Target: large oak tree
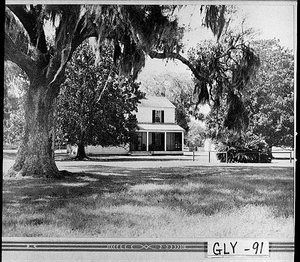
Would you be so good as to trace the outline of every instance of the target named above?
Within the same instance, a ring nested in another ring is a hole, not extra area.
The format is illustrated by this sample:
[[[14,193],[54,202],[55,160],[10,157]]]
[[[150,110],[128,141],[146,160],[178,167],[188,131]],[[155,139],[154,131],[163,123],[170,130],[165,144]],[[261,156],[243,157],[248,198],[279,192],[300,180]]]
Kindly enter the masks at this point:
[[[7,5],[5,12],[5,59],[14,62],[26,73],[30,82],[25,109],[25,119],[24,136],[21,143],[14,166],[10,169],[9,174],[14,174],[50,177],[58,177],[59,173],[53,157],[52,136],[51,128],[53,127],[53,104],[60,91],[60,86],[65,80],[65,68],[73,53],[84,40],[90,37],[97,37],[98,46],[98,53],[101,52],[101,44],[109,38],[115,45],[115,59],[120,59],[121,73],[136,75],[144,64],[145,53],[154,48],[159,51],[166,41],[164,31],[174,32],[178,29],[176,21],[169,21],[168,16],[163,14],[163,8],[159,6],[120,6],[108,5],[104,6],[98,5],[89,6],[83,5]],[[55,33],[52,39],[46,36],[46,26],[48,21],[55,29]]]

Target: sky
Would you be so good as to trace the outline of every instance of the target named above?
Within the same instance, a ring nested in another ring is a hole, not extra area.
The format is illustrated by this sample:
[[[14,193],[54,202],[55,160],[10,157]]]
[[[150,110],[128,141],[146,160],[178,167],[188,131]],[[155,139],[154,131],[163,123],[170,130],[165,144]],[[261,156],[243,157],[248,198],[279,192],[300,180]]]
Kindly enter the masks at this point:
[[[268,2],[260,1],[254,5],[253,2],[248,2],[246,1],[242,4],[238,4],[237,19],[245,18],[245,25],[254,28],[258,34],[256,35],[257,39],[271,39],[275,38],[279,39],[281,45],[290,49],[294,50],[296,38],[295,4],[292,2]],[[191,30],[190,32],[186,34],[184,43],[189,47],[194,46],[201,40],[212,38],[212,33],[208,30],[200,27],[199,14],[199,7],[191,5],[181,9],[180,22],[190,26]],[[190,76],[190,72],[185,65],[178,61],[176,62],[169,61],[166,65],[166,62],[161,60],[148,58],[146,61],[146,65],[142,72],[140,77],[141,79],[147,75],[155,73],[170,72],[184,73]]]
[[[261,32],[260,39],[271,39],[275,37],[280,39],[280,44],[293,50],[296,35],[294,25],[294,6],[290,5],[281,5],[259,5],[261,6],[246,5],[240,6],[244,13],[248,14],[249,18],[249,24],[253,27],[259,29]]]

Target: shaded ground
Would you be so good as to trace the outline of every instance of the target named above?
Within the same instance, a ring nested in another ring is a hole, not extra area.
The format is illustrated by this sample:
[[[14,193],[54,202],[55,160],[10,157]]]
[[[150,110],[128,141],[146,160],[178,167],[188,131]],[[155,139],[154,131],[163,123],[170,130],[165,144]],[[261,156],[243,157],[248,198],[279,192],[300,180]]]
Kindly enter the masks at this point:
[[[294,180],[293,167],[274,166],[249,166],[241,165],[199,166],[191,162],[159,161],[148,161],[125,162],[119,161],[107,162],[83,161],[79,162],[69,161],[57,161],[58,168],[66,170],[64,179],[53,181],[29,178],[15,179],[4,179],[3,184],[3,219],[2,236],[15,236],[98,237],[240,237],[293,237],[294,189]],[[143,166],[152,164],[151,168]]]

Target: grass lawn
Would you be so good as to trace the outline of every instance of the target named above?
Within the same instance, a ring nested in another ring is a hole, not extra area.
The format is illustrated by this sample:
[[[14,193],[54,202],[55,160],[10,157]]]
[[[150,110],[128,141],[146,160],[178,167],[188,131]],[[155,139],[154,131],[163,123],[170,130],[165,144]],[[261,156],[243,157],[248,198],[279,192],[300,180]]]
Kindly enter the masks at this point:
[[[119,166],[98,166],[96,173],[90,166],[90,172],[77,172],[68,173],[64,179],[53,181],[29,178],[3,180],[2,236],[45,237],[113,237],[173,238],[216,237],[259,237],[282,238],[294,236],[294,180],[293,167],[278,167],[270,165],[270,167],[228,166],[196,166],[148,168],[136,168],[122,167],[121,162]]]

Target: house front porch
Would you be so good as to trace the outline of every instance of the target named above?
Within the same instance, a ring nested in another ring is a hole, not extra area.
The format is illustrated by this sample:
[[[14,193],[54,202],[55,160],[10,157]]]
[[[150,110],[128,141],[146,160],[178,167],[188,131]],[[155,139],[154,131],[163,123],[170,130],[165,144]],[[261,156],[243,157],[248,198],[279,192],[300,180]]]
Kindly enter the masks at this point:
[[[184,130],[180,126],[173,124],[139,124],[137,134],[136,140],[130,145],[130,155],[183,155],[184,134]]]

